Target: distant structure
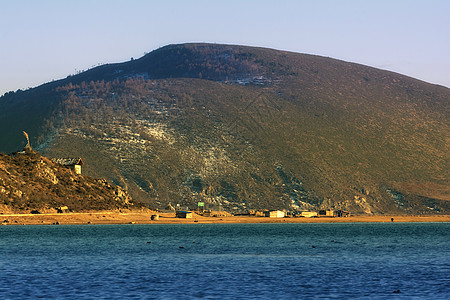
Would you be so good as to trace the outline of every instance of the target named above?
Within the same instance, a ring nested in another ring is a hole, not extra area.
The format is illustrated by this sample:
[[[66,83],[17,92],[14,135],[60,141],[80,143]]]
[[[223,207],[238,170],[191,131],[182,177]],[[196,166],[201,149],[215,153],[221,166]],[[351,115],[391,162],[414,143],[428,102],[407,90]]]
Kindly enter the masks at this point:
[[[193,215],[192,212],[186,211],[176,211],[176,217],[179,218],[184,218],[188,219],[192,218]]]
[[[68,206],[59,206],[61,207],[57,207],[57,212],[60,213],[67,213],[69,210]]]
[[[337,210],[336,212],[335,210],[335,216],[340,217],[348,217],[350,216],[350,212],[348,211],[341,210]]]
[[[265,213],[265,217],[274,218],[283,218],[285,217],[285,213],[282,211],[277,210],[274,210],[270,211],[266,211]]]
[[[318,216],[318,213],[316,212],[304,211],[302,212],[301,213],[301,217],[313,218]]]
[[[79,158],[56,158],[52,159],[52,162],[59,164],[63,166],[71,169],[75,171],[76,174],[80,174],[82,173],[82,169],[81,168],[84,164],[81,158],[77,157]]]
[[[335,213],[333,210],[328,209],[326,210],[319,210],[318,214],[319,216],[334,217]]]

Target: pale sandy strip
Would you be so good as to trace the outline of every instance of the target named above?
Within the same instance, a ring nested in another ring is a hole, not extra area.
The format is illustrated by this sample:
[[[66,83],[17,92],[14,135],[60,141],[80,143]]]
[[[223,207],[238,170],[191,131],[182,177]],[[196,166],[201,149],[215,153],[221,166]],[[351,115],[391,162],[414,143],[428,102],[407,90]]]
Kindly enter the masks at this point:
[[[91,213],[39,214],[8,214],[0,215],[0,221],[4,225],[23,225],[52,224],[56,223],[63,224],[184,224],[195,223],[199,224],[214,223],[335,223],[388,222],[393,218],[395,222],[450,222],[450,215],[420,216],[353,216],[345,218],[332,218],[328,217],[310,218],[271,218],[248,216],[218,217],[205,217],[196,215],[191,219],[187,219],[175,218],[174,214],[160,214],[159,220],[152,221],[150,216],[156,212],[130,212],[126,213],[110,212],[89,212]]]

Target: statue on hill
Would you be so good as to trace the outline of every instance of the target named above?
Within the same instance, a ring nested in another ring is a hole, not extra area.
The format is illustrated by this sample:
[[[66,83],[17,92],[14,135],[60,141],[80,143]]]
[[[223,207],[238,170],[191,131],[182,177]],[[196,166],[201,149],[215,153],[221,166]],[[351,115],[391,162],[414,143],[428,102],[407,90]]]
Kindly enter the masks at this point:
[[[24,151],[31,151],[32,149],[32,147],[31,147],[28,134],[24,131],[23,132],[23,133],[27,140],[27,143],[24,149]]]

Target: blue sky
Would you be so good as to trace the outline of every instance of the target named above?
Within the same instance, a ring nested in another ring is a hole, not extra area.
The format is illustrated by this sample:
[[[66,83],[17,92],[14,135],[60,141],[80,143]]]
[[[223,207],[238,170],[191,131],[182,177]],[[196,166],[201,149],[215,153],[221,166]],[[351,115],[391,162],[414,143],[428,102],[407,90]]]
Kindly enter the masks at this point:
[[[228,0],[224,1],[204,0],[126,0],[121,1],[111,0],[0,0],[0,95],[10,90],[25,89],[87,69],[98,64],[127,61],[132,57],[137,58],[153,50],[168,44],[191,42],[204,42],[249,45],[320,55],[367,65],[400,73],[426,81],[450,87],[450,1],[446,0],[309,0]]]

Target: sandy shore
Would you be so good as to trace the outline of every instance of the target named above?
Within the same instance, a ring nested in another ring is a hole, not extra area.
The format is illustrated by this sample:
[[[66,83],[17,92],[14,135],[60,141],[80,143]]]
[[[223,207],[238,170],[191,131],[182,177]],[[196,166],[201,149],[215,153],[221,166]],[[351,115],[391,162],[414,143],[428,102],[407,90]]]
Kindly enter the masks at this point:
[[[273,218],[250,216],[210,217],[204,217],[194,213],[192,219],[186,219],[176,218],[174,213],[159,213],[159,220],[152,220],[151,216],[158,213],[148,211],[146,212],[129,212],[125,213],[115,212],[68,213],[60,214],[0,214],[0,220],[2,225],[53,225],[59,224],[63,225],[72,224],[191,224],[226,223],[348,223],[371,222],[391,222],[391,217],[396,222],[450,222],[450,215],[430,216],[353,216],[340,218],[334,217],[305,218],[301,217],[289,218]]]

